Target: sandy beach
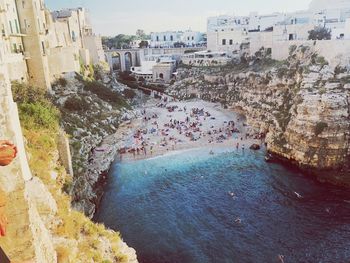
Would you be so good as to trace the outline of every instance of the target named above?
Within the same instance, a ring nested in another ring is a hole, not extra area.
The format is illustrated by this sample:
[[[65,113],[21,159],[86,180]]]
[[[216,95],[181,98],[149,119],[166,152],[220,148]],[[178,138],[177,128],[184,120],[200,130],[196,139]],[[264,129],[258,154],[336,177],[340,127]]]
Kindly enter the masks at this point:
[[[130,122],[127,126],[122,128],[123,132],[117,137],[123,137],[123,142],[119,146],[119,160],[124,161],[139,160],[153,157],[176,151],[198,148],[205,148],[210,151],[218,147],[232,147],[232,149],[241,150],[249,149],[252,144],[257,144],[262,146],[263,140],[263,135],[253,133],[251,129],[246,125],[244,116],[228,110],[223,109],[219,104],[211,103],[199,100],[182,102],[173,102],[169,103],[158,100],[153,100],[139,110],[138,114],[140,117]],[[129,132],[124,132],[126,127]]]

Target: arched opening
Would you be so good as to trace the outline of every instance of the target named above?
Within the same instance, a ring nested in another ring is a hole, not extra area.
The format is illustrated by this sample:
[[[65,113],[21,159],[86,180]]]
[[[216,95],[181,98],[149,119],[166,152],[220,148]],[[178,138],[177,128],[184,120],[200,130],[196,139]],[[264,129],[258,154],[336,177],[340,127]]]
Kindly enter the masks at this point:
[[[160,79],[164,79],[164,74],[162,73],[160,73],[159,76]]]
[[[113,71],[120,71],[121,69],[121,58],[119,53],[115,52],[112,55],[112,67]]]
[[[126,71],[130,71],[132,64],[133,66],[132,61],[132,56],[130,52],[126,52],[124,56],[125,58],[125,69]]]

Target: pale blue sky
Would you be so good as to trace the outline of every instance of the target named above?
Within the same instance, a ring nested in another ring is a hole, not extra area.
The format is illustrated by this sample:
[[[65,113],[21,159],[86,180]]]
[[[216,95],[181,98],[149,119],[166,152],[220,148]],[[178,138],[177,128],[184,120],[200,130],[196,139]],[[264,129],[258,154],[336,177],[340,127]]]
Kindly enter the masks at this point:
[[[143,29],[148,33],[152,31],[179,30],[193,29],[194,30],[206,31],[206,20],[208,16],[224,14],[247,15],[252,11],[257,11],[263,14],[274,12],[306,10],[311,0],[128,0],[45,0],[48,7],[52,10],[69,7],[76,7],[81,6],[87,8],[90,12],[93,25],[96,33],[112,36],[122,33],[127,34],[134,34],[137,29]]]

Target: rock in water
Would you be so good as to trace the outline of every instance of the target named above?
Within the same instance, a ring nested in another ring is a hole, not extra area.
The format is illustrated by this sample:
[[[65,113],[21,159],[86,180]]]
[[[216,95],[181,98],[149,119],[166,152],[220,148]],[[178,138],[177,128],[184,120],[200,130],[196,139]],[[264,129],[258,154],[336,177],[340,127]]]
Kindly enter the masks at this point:
[[[260,145],[256,144],[252,144],[250,147],[251,150],[260,150]]]

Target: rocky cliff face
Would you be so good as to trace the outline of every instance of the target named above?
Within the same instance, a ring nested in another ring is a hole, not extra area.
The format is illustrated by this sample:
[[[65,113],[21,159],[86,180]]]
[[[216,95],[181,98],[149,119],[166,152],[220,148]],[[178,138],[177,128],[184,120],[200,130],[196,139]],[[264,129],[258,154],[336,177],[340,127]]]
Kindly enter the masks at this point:
[[[276,62],[267,58],[264,52],[258,52],[255,57],[246,59],[240,64],[232,65],[219,69],[201,69],[197,68],[180,70],[180,78],[173,86],[169,88],[169,92],[180,97],[191,97],[199,95],[202,99],[213,101],[219,101],[225,106],[243,111],[248,121],[257,131],[266,133],[266,139],[268,150],[280,158],[296,164],[300,167],[309,171],[317,171],[318,179],[338,184],[350,185],[350,172],[348,166],[350,162],[350,110],[349,106],[350,94],[350,69],[340,60],[329,63],[305,47],[293,47],[290,51],[290,56],[287,61]]]
[[[126,121],[133,117],[132,105],[137,94],[125,86],[113,81],[110,76],[101,72],[103,78],[99,82],[83,80],[79,75],[69,76],[53,85],[52,98],[62,114],[61,122],[65,130],[70,136],[70,140],[74,172],[72,183],[67,189],[72,196],[72,201],[73,207],[79,211],[84,212],[87,216],[92,217],[95,212],[103,192],[103,185],[106,177],[105,176],[115,158],[120,141],[122,133],[118,128]]]
[[[6,195],[7,199],[5,210],[9,222],[7,229],[6,237],[0,238],[0,246],[14,263],[28,261],[38,263],[75,262],[137,262],[136,251],[127,246],[116,232],[107,229],[103,226],[95,224],[82,214],[72,209],[69,196],[62,191],[63,182],[70,178],[65,172],[59,161],[56,140],[58,133],[58,124],[53,128],[49,128],[42,124],[46,121],[55,122],[49,112],[50,106],[39,99],[34,101],[19,102],[20,115],[18,114],[17,106],[13,101],[9,82],[0,65],[0,138],[12,140],[18,146],[18,156],[8,167],[0,167],[0,190]],[[25,92],[33,89],[24,85],[20,89],[22,93],[16,95],[22,98],[29,95]],[[21,116],[21,125],[18,117]],[[36,94],[34,90],[30,95]],[[26,140],[26,146],[24,142],[24,136]]]

